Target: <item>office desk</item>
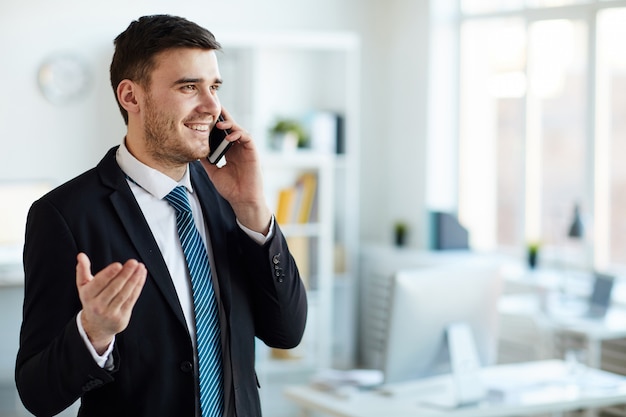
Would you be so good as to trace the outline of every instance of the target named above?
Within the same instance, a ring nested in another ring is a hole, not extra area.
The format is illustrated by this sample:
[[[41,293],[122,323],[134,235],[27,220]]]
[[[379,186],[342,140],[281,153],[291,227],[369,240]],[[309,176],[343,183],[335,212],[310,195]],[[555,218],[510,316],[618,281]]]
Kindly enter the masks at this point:
[[[604,317],[592,318],[583,316],[588,304],[582,299],[563,298],[558,292],[551,292],[543,295],[534,293],[505,295],[500,299],[499,310],[503,327],[507,317],[524,317],[533,320],[549,334],[565,336],[572,335],[581,337],[586,340],[587,364],[597,368],[601,368],[601,353],[603,341],[622,339],[626,338],[626,308],[615,305],[611,306]],[[552,355],[556,355],[559,353],[553,350]],[[527,343],[535,343],[532,339]]]
[[[591,368],[578,369],[575,375],[565,362],[556,360],[516,364],[499,365],[483,369],[481,375],[484,384],[490,391],[488,398],[477,404],[454,408],[438,408],[424,403],[449,390],[450,377],[440,376],[403,384],[396,384],[389,387],[390,395],[377,390],[353,392],[345,397],[310,386],[293,386],[286,389],[285,396],[301,407],[303,416],[312,412],[341,417],[510,417],[562,412],[581,409],[592,409],[626,403],[626,377]]]

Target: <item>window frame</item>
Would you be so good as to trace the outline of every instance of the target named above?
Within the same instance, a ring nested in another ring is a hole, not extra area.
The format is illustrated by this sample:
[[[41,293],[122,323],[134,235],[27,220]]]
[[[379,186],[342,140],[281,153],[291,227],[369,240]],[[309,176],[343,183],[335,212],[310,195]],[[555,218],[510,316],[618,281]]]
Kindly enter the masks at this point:
[[[426,202],[431,210],[445,210],[459,213],[460,207],[459,201],[460,185],[459,171],[463,158],[459,153],[460,144],[461,90],[461,29],[466,22],[492,19],[521,18],[525,23],[527,37],[530,25],[541,21],[563,19],[584,21],[587,26],[587,37],[586,92],[588,100],[585,118],[586,164],[588,168],[584,188],[584,195],[581,203],[585,209],[586,219],[591,223],[588,229],[593,235],[584,240],[585,261],[570,260],[574,266],[598,269],[615,272],[626,272],[626,265],[611,264],[609,259],[610,237],[610,187],[606,185],[610,178],[609,159],[607,142],[611,140],[610,133],[603,136],[600,131],[603,127],[598,125],[598,87],[596,70],[598,62],[597,48],[598,14],[605,9],[626,8],[626,0],[597,0],[587,3],[545,8],[524,8],[519,10],[473,14],[463,14],[460,10],[460,0],[455,0],[446,8],[438,7],[437,14],[431,15],[432,28],[431,51],[431,83],[429,125],[429,171]],[[523,241],[512,247],[498,246],[494,235],[494,247],[480,247],[475,249],[494,249],[500,252],[521,257],[525,256],[526,245],[533,239],[531,230],[538,225],[528,224],[529,210],[538,210],[530,207],[529,190],[536,180],[529,177],[529,169],[524,170],[524,214],[516,226],[523,230]],[[441,44],[438,37],[446,30],[456,37],[452,42],[448,39],[446,47],[451,51],[446,61],[456,63],[455,73],[444,80],[440,73],[442,57],[434,55],[433,51],[440,55]],[[441,192],[441,184],[437,184],[435,166],[452,167],[456,170],[456,181],[448,188],[447,195]],[[542,253],[542,260],[555,262],[555,248],[546,248]],[[454,119],[453,125],[443,132],[436,126],[445,117]],[[444,82],[449,82],[446,96],[433,99]],[[455,149],[454,154],[442,155],[442,149]],[[527,93],[523,97],[525,110],[529,104]],[[524,148],[528,139],[526,130],[524,134]],[[528,123],[526,109],[523,123]],[[539,218],[540,214],[533,216]]]

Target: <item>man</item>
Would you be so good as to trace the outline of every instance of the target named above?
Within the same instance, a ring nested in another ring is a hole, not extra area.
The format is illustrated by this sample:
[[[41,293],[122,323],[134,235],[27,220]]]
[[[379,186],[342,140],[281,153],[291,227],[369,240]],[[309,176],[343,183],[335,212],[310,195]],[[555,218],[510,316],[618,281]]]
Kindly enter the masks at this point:
[[[305,290],[284,238],[264,200],[258,152],[249,134],[241,128],[221,106],[217,94],[221,81],[216,55],[220,46],[209,31],[183,18],[163,15],[141,17],[116,38],[110,80],[128,130],[121,146],[111,149],[95,168],[57,188],[32,205],[28,219],[24,252],[25,284],[24,314],[16,366],[16,383],[23,403],[34,415],[53,416],[81,398],[80,416],[257,416],[261,415],[254,364],[254,336],[273,347],[292,348],[300,342],[305,326],[307,305]],[[207,162],[209,131],[214,128],[231,130],[226,139],[234,143],[227,155],[227,163],[221,169]],[[206,341],[203,315],[213,319],[212,341]],[[203,243],[192,246],[199,258],[190,255],[188,235]],[[190,206],[193,219],[184,224],[182,219]],[[215,362],[206,362],[204,350],[210,350]],[[187,210],[175,205],[178,200],[187,202]],[[226,120],[216,124],[220,112]],[[211,307],[200,307],[206,298]],[[197,273],[196,262],[205,266]]]

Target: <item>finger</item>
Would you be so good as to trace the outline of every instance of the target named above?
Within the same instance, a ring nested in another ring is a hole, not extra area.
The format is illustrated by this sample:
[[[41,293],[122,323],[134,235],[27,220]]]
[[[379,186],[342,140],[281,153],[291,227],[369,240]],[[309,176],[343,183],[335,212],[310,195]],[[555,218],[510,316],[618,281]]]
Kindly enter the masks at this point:
[[[107,306],[111,303],[111,301],[122,289],[126,283],[126,282],[133,274],[140,264],[137,260],[131,259],[126,261],[123,266],[118,263],[115,268],[113,263],[96,275],[95,279],[99,281],[101,290],[98,294],[99,301],[102,305]]]
[[[235,142],[241,139],[243,135],[249,135],[240,125],[238,125],[231,115],[226,109],[222,107],[222,115],[225,121],[221,122],[218,122],[220,128],[229,130],[230,134],[226,136],[226,139],[231,142]]]
[[[244,130],[240,128],[236,129],[238,130],[233,130],[231,134],[232,136],[232,140],[233,142],[246,143],[251,141],[252,139],[250,135]]]
[[[125,280],[124,284],[117,293],[111,300],[109,307],[112,310],[118,310],[123,314],[129,314],[140,294],[146,279],[147,271],[143,264],[138,264],[133,273]]]
[[[107,288],[111,281],[115,278],[122,268],[122,266],[118,261],[109,265],[103,269],[94,276],[91,277],[91,281],[89,281],[89,285],[83,284],[82,293],[86,299],[93,299],[99,296]]]
[[[86,254],[81,252],[77,255],[76,276],[76,283],[79,288],[91,281],[93,277],[91,273],[91,264],[89,259]]]
[[[137,273],[133,279],[133,281],[129,282],[129,287],[130,292],[126,300],[121,304],[120,309],[126,314],[130,314],[139,297],[141,293],[147,277],[147,271],[145,267],[141,268],[143,269],[138,269]]]
[[[233,123],[230,113],[223,107],[222,106],[220,114],[222,117],[217,119],[215,126],[216,127],[223,130],[227,129],[230,130]]]

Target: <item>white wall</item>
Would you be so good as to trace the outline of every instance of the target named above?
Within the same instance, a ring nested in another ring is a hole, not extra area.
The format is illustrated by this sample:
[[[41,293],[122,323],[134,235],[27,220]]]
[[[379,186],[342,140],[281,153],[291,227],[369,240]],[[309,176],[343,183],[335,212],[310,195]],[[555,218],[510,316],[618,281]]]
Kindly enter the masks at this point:
[[[0,5],[0,78],[4,82],[0,98],[0,180],[15,179],[49,178],[58,184],[95,165],[107,149],[121,141],[125,129],[108,82],[108,67],[112,51],[112,40],[133,19],[143,14],[166,13],[182,15],[207,27],[219,37],[220,31],[305,29],[310,30],[353,30],[361,33],[363,49],[361,129],[361,236],[364,241],[390,243],[392,223],[397,219],[408,220],[412,233],[409,243],[422,248],[425,243],[424,207],[427,63],[428,49],[428,0],[263,0],[212,1],[172,0],[112,0],[97,3],[75,0],[4,0]],[[63,51],[80,52],[93,70],[94,83],[84,100],[65,106],[52,106],[39,93],[36,82],[37,68],[48,55]]]
[[[393,8],[383,7],[381,11],[388,31],[386,42],[378,47],[386,53],[386,60],[375,59],[371,62],[380,64],[385,76],[369,84],[383,90],[378,106],[383,113],[378,125],[384,128],[379,137],[363,138],[371,143],[364,144],[363,166],[381,171],[372,173],[381,179],[375,190],[367,190],[367,176],[361,186],[365,209],[361,220],[363,237],[378,242],[386,242],[392,240],[392,224],[399,219],[409,223],[409,245],[423,247],[426,243],[425,181],[427,77],[428,35],[428,1],[397,0],[388,3]],[[377,213],[384,213],[382,221],[374,231],[370,225],[376,223]],[[372,148],[372,142],[378,144],[380,154],[367,155]],[[373,202],[382,203],[386,206],[375,208]],[[386,172],[384,176],[380,176],[380,172]],[[363,96],[367,95],[365,86]]]

